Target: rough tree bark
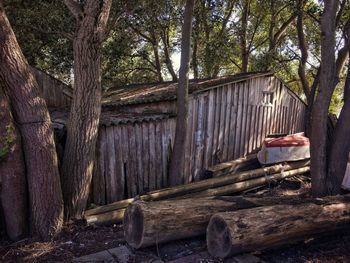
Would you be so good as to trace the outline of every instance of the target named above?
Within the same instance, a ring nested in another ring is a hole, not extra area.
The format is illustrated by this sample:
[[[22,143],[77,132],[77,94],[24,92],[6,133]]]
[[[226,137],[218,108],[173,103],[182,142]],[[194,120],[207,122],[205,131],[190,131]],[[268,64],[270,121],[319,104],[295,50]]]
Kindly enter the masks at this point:
[[[324,10],[321,20],[321,63],[319,87],[312,111],[312,118],[311,149],[311,164],[312,186],[312,192],[314,196],[323,196],[327,194],[328,190],[326,185],[327,173],[327,126],[328,110],[334,88],[336,84],[335,75],[336,71],[335,54],[335,26],[338,1],[334,0],[325,1]]]
[[[297,30],[298,36],[299,48],[301,52],[301,57],[299,63],[298,73],[303,90],[307,100],[307,104],[305,122],[305,129],[307,136],[311,136],[311,119],[313,106],[316,93],[320,78],[320,67],[318,67],[317,72],[311,85],[311,87],[307,77],[306,70],[306,66],[308,58],[308,46],[307,42],[305,38],[303,27],[304,22],[304,12],[305,0],[298,0],[298,7]],[[349,54],[348,41],[349,40],[345,39],[345,43],[343,47],[338,51],[336,63],[336,71],[335,81],[337,82]],[[342,14],[345,3],[345,1],[343,1],[337,15],[336,24],[339,24],[339,20]],[[347,22],[343,30],[346,31],[349,26],[349,22]]]
[[[184,16],[184,20],[182,28],[181,53],[181,61],[179,73],[179,80],[177,92],[177,113],[176,128],[174,144],[174,148],[171,160],[169,172],[169,179],[170,185],[177,185],[182,183],[184,170],[183,171],[184,163],[184,158],[186,143],[186,136],[188,113],[188,87],[191,41],[192,19],[195,0],[187,0],[186,3]]]
[[[329,204],[322,204],[310,203],[295,205],[279,205],[253,208],[230,212],[226,212],[218,213],[211,217],[210,221],[207,228],[207,245],[209,253],[215,257],[224,258],[233,255],[242,253],[274,248],[293,243],[321,234],[330,234],[342,230],[346,230],[350,222],[350,205],[348,197],[346,200]]]
[[[334,131],[329,157],[328,177],[331,182],[330,186],[333,193],[339,193],[341,189],[341,185],[346,169],[349,154],[350,150],[350,141],[349,137],[350,131],[350,73],[350,67],[348,66],[347,76],[344,88],[344,104]],[[347,40],[347,47],[350,52],[350,44],[349,40],[350,32],[350,27],[347,27],[347,31],[345,36]],[[349,20],[347,24],[350,24]]]
[[[0,195],[1,205],[3,209],[6,225],[6,231],[11,240],[18,240],[27,234],[27,221],[28,217],[27,212],[27,194],[24,159],[23,156],[21,139],[19,131],[14,122],[10,107],[8,100],[0,87]]]
[[[7,18],[2,5],[2,1],[0,1],[0,80],[2,81],[4,89],[10,100],[15,120],[19,128],[22,138],[28,182],[30,206],[32,232],[39,235],[42,239],[48,239],[55,235],[61,229],[63,221],[63,206],[61,188],[57,162],[53,131],[49,114],[45,101],[40,96],[38,86],[25,58],[22,53],[10,24]]]
[[[69,120],[67,127],[67,138],[62,167],[63,189],[65,204],[65,213],[67,218],[75,217],[79,218],[85,208],[89,192],[91,182],[100,115],[101,111],[101,71],[100,61],[101,55],[101,45],[105,37],[105,33],[112,0],[88,0],[83,2],[70,0],[66,0],[65,3],[76,19],[76,29],[73,43],[74,57],[74,91],[73,98]]]
[[[307,137],[311,134],[310,130],[311,128],[310,121],[312,102],[315,97],[311,97],[310,86],[309,82],[306,75],[306,66],[308,58],[308,46],[305,38],[304,29],[304,10],[305,0],[299,0],[298,3],[297,29],[299,48],[301,52],[301,57],[299,62],[298,73],[300,80],[306,99],[307,103],[305,123],[305,129]]]
[[[243,7],[241,21],[240,40],[241,61],[241,72],[244,73],[248,71],[249,57],[249,51],[247,48],[247,31],[248,21],[250,10],[250,0],[245,0],[246,1],[243,1],[244,5]]]

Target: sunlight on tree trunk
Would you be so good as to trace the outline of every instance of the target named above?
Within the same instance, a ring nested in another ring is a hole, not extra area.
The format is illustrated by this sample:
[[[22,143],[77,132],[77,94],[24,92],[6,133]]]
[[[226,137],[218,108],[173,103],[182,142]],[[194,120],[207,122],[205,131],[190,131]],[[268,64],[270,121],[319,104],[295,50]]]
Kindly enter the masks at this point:
[[[336,71],[335,54],[335,28],[336,14],[338,5],[338,1],[333,0],[331,1],[326,1],[323,15],[321,21],[321,67],[319,88],[312,111],[312,122],[311,145],[311,163],[312,185],[312,192],[315,197],[327,195],[328,191],[326,183],[327,177],[327,127],[328,111],[332,94],[336,85],[335,75]]]
[[[0,79],[3,83],[4,89],[10,100],[14,115],[14,118],[19,128],[22,138],[28,183],[32,233],[39,234],[41,238],[48,239],[52,237],[60,231],[63,223],[63,206],[60,179],[58,169],[57,157],[52,126],[48,110],[45,101],[40,95],[37,83],[22,53],[0,1]]]
[[[170,185],[177,185],[183,183],[184,167],[184,157],[186,144],[188,112],[188,88],[189,70],[190,56],[191,42],[192,20],[194,5],[195,0],[187,0],[186,3],[184,16],[184,20],[182,28],[181,51],[181,61],[179,73],[179,81],[177,91],[177,115],[175,136],[173,153],[171,159],[169,174],[169,179]]]
[[[72,0],[67,0],[66,3],[72,13],[76,18],[76,30],[73,43],[74,59],[74,91],[72,104],[67,129],[67,138],[62,167],[63,189],[65,205],[65,213],[67,218],[80,218],[86,206],[90,188],[94,163],[95,152],[101,109],[101,46],[105,36],[105,32],[112,0],[99,0],[101,1],[90,0],[86,1],[82,4]]]

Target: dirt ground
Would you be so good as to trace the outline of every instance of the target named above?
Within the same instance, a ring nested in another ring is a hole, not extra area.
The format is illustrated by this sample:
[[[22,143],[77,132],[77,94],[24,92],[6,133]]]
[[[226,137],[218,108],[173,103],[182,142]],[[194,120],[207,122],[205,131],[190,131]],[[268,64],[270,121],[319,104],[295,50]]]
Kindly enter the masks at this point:
[[[0,262],[70,262],[73,258],[98,252],[106,249],[110,249],[125,244],[121,225],[115,225],[107,227],[86,226],[76,223],[65,227],[62,233],[50,242],[39,242],[35,239],[27,239],[12,243],[3,237],[0,241]],[[312,263],[325,262],[329,263],[338,262],[350,262],[350,232],[336,235],[307,240],[304,242],[271,251],[255,252],[253,254],[265,262],[288,263],[308,262]],[[165,262],[200,252],[206,250],[204,237],[190,240],[184,240],[142,250],[134,252],[140,254],[140,258],[147,254],[161,258]],[[249,195],[272,196],[301,196],[305,197],[309,196],[310,185],[307,178],[301,177],[284,181],[276,186],[271,185],[263,189],[258,189],[253,193],[244,193]],[[210,262],[221,262],[214,259]]]

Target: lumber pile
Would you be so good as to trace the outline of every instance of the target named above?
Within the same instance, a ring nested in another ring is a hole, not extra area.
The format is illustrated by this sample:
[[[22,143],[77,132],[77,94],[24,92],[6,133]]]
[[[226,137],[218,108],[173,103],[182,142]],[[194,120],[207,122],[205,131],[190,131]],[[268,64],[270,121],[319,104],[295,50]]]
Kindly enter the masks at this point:
[[[84,217],[88,225],[89,224],[105,224],[118,223],[122,222],[125,210],[128,205],[137,200],[146,201],[156,201],[168,199],[174,199],[194,197],[209,197],[233,194],[241,192],[245,190],[269,184],[270,182],[283,179],[298,174],[302,174],[309,171],[309,161],[300,161],[283,164],[279,164],[267,167],[236,173],[235,172],[220,176],[192,183],[159,190],[150,192],[144,195],[120,201],[107,205],[88,210],[85,212]]]
[[[261,166],[257,158],[257,153],[253,153],[244,157],[227,162],[221,163],[211,167],[204,171],[204,178],[211,178],[220,176],[231,173],[235,173],[250,170],[259,168]]]

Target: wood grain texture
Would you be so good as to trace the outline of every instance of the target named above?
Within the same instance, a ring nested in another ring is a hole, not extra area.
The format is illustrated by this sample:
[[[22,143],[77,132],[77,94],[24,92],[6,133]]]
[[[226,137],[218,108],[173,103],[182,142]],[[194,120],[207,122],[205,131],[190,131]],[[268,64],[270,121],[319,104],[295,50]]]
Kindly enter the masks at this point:
[[[303,122],[305,105],[291,93],[287,92],[282,83],[276,77],[260,77],[231,84],[225,84],[201,93],[190,95],[189,102],[189,115],[187,129],[186,151],[183,157],[185,161],[184,168],[184,178],[180,179],[186,184],[198,179],[204,169],[219,163],[236,159],[260,147],[267,134],[272,133],[290,133],[303,130]],[[168,186],[168,165],[174,141],[175,125],[176,118],[170,118],[159,121],[144,121],[136,124],[128,123],[114,127],[127,126],[133,127],[126,136],[123,132],[120,143],[128,142],[126,146],[121,144],[123,162],[118,166],[127,168],[127,173],[131,172],[136,179],[125,176],[125,184],[130,188],[130,181],[138,182],[137,194]],[[262,90],[273,92],[273,99],[272,104],[264,105]],[[128,189],[129,197],[133,196],[133,192]],[[139,104],[138,113],[142,111]],[[286,122],[290,119],[290,125]],[[107,173],[105,177],[111,177]]]
[[[295,205],[278,205],[254,208],[232,212],[220,213],[213,216],[210,221],[207,230],[207,245],[209,253],[213,256],[222,258],[241,253],[274,248],[278,247],[308,238],[314,235],[326,233],[331,233],[347,228],[350,221],[350,204],[348,199],[343,201],[336,201],[332,204],[321,204],[310,203]]]

